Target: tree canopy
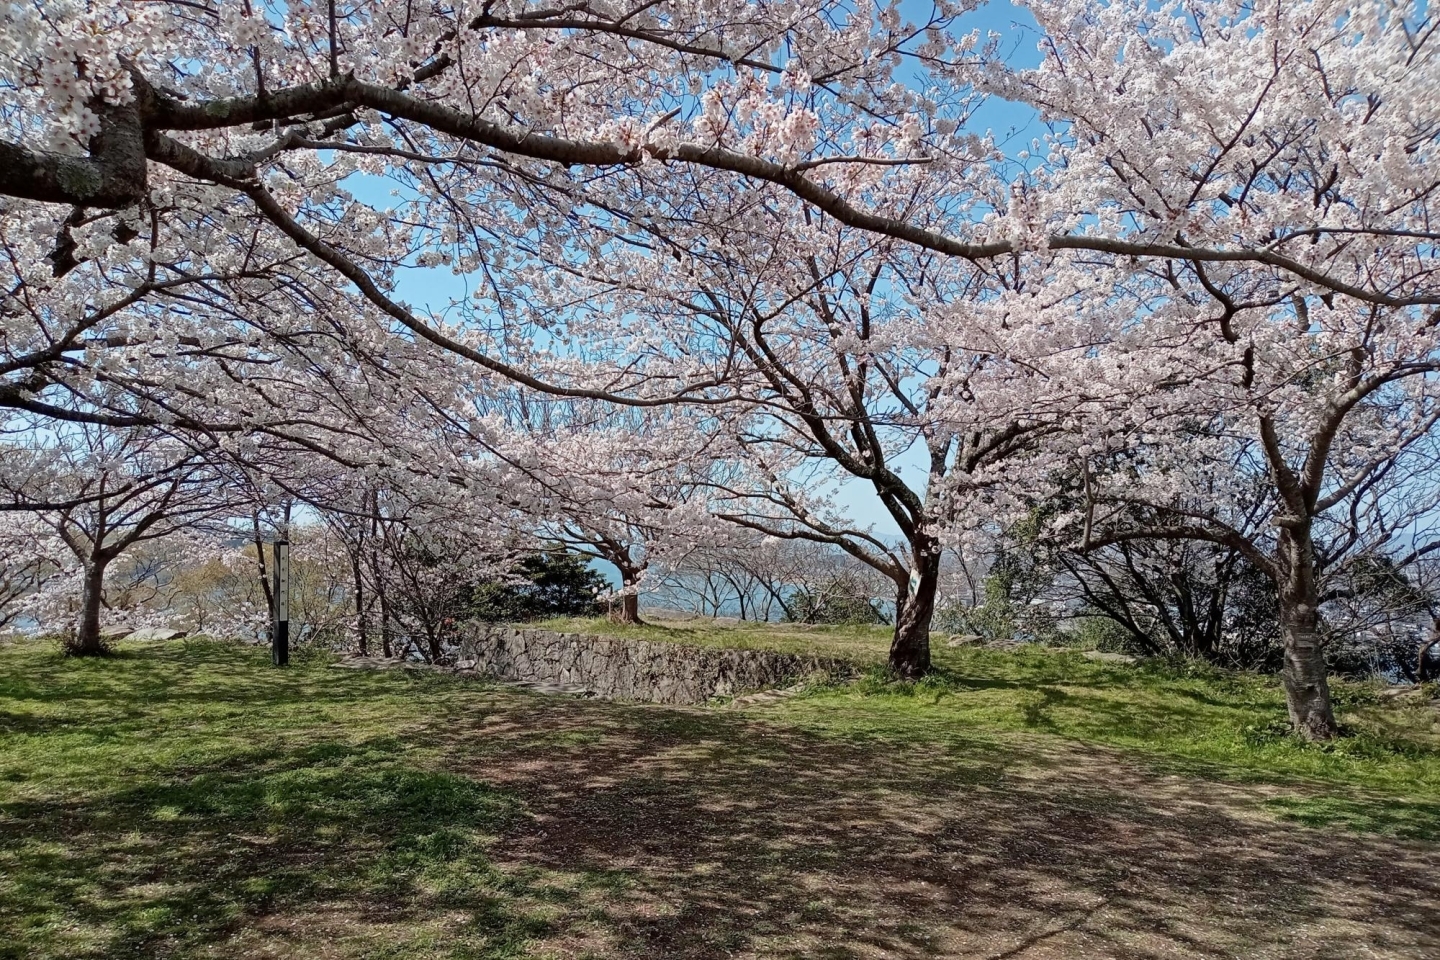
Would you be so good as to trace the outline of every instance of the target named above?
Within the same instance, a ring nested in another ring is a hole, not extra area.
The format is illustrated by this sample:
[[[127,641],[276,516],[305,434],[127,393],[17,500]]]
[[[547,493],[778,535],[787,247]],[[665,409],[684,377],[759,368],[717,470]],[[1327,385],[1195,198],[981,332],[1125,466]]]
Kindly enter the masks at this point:
[[[1079,556],[1174,540],[1228,551],[1274,591],[1292,723],[1316,739],[1335,735],[1323,657],[1334,609],[1377,562],[1419,578],[1430,555],[1440,299],[1434,208],[1440,193],[1440,72],[1435,19],[1425,3],[1029,0],[1034,27],[984,36],[966,25],[982,4],[750,0],[413,2],[14,0],[0,5],[0,247],[6,263],[0,366],[8,508],[46,514],[105,502],[27,465],[70,449],[66,428],[113,431],[115,448],[169,449],[256,532],[287,502],[324,515],[348,553],[358,593],[366,570],[409,570],[398,545],[418,536],[452,573],[561,542],[614,564],[627,597],[657,568],[753,537],[829,545],[886,579],[896,629],[891,667],[906,677],[924,674],[945,549],[970,549],[1047,503],[1045,536]],[[836,506],[839,485],[872,495],[896,532],[881,534]],[[1029,142],[983,126],[994,104],[1008,104]],[[506,545],[475,560],[462,546],[479,537]],[[1033,41],[1039,65],[1010,56]],[[127,460],[128,477],[160,476]]]

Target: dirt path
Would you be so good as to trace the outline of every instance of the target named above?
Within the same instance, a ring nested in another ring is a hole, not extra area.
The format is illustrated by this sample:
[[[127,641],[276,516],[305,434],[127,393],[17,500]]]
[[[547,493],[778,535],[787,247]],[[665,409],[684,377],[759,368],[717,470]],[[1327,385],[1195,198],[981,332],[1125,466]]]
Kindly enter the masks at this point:
[[[1024,741],[938,756],[910,744],[837,743],[749,718],[552,700],[546,704],[544,749],[535,749],[535,705],[521,700],[476,728],[448,730],[458,745],[481,737],[486,756],[465,761],[465,772],[518,790],[535,817],[494,849],[509,870],[583,871],[614,875],[615,887],[577,896],[561,936],[545,946],[563,956],[712,958],[729,957],[1199,958],[1440,958],[1440,849],[1370,837],[1334,836],[1275,822],[1257,810],[1260,792],[1150,773],[1105,752],[1086,753]]]

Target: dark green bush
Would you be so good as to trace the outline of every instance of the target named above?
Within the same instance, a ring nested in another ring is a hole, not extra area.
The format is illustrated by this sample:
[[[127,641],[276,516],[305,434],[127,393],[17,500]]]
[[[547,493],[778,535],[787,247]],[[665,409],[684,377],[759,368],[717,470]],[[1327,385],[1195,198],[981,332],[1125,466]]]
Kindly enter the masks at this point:
[[[476,619],[492,622],[521,622],[563,616],[591,616],[598,612],[597,595],[609,588],[602,576],[589,566],[590,558],[584,555],[555,550],[527,556],[516,565],[511,578],[481,582],[474,587],[469,614]]]

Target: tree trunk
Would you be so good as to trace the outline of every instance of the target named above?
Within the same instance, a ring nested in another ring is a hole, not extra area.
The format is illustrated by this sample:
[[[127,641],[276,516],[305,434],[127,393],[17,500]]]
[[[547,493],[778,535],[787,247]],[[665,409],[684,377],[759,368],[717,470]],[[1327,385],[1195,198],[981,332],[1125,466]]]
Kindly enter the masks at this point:
[[[108,652],[101,637],[100,617],[103,600],[103,585],[105,564],[100,561],[86,564],[83,576],[83,598],[74,636],[66,641],[65,652],[72,656],[102,656]]]
[[[893,639],[889,657],[889,667],[892,673],[901,678],[913,680],[923,676],[931,670],[929,634],[934,611],[939,579],[940,555],[938,549],[931,550],[928,544],[918,552],[919,579],[912,592],[909,583],[900,586]]]
[[[1282,677],[1289,717],[1296,733],[1310,741],[1327,741],[1338,735],[1330,694],[1319,617],[1319,590],[1315,574],[1313,545],[1307,530],[1282,530],[1279,544],[1283,578],[1279,586],[1279,610],[1284,659]]]
[[[1426,638],[1421,644],[1417,653],[1415,679],[1417,683],[1422,683],[1432,680],[1429,655],[1431,650],[1440,644],[1440,621],[1436,621]]]
[[[393,615],[389,601],[388,592],[385,587],[378,564],[372,564],[376,578],[374,584],[380,610],[382,655],[389,660],[394,656],[392,639],[395,633],[393,629]]]
[[[611,559],[620,574],[622,582],[621,602],[618,611],[612,604],[609,615],[612,621],[623,624],[637,625],[642,622],[639,615],[639,597],[636,588],[642,573],[641,569],[636,569]]]
[[[385,585],[384,573],[381,568],[379,550],[376,544],[381,542],[380,510],[377,490],[373,488],[366,491],[366,501],[369,511],[367,519],[369,526],[369,548],[366,555],[373,578],[373,591],[379,605],[380,627],[382,654],[387,659],[393,656],[390,630],[391,616]]]
[[[368,635],[368,620],[366,602],[364,595],[364,582],[358,550],[351,555],[352,572],[354,587],[354,604],[356,616],[357,640],[357,651],[360,657],[369,656]]]
[[[622,596],[622,600],[618,618],[620,623],[631,624],[640,624],[641,620],[638,611],[638,594],[627,593]]]
[[[264,641],[266,646],[273,646],[276,620],[275,614],[275,602],[272,589],[272,582],[265,557],[265,544],[260,532],[258,515],[252,515],[253,543],[255,552],[259,582],[268,614],[265,629]]]

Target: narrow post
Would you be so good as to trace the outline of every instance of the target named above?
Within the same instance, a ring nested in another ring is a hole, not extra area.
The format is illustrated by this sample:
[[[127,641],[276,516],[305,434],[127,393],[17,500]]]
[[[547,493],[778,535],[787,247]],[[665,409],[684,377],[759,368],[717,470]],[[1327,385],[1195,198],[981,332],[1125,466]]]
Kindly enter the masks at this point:
[[[277,540],[273,546],[273,584],[274,620],[272,632],[272,661],[275,666],[287,666],[289,658],[289,583],[290,577],[289,544],[287,540]]]

